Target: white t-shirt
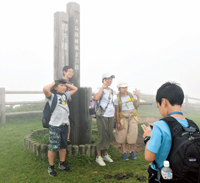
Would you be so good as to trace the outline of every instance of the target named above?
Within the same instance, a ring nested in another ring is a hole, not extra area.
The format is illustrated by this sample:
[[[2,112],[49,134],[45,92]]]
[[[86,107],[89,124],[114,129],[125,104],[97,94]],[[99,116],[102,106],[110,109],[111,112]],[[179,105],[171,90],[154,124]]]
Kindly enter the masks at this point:
[[[69,118],[68,120],[69,114],[69,108],[67,102],[67,101],[71,96],[70,91],[66,91],[64,96],[64,94],[60,95],[62,94],[56,94],[57,96],[57,104],[51,116],[49,124],[53,126],[59,126],[63,124],[65,124],[69,125]],[[51,93],[51,96],[46,99],[48,100],[50,107],[51,105],[55,94]],[[67,95],[67,99],[66,97]]]
[[[131,102],[131,98],[127,93],[127,96],[125,97],[121,97],[122,104],[122,108],[121,111],[125,111],[130,110],[136,109],[135,108],[132,101]],[[114,105],[119,105],[118,100],[118,98],[115,98]],[[136,94],[135,96],[132,92],[131,94],[133,95],[134,100],[136,100],[137,99]],[[125,103],[126,101],[126,105]]]
[[[115,109],[113,103],[113,95],[111,90],[110,89],[108,90],[105,89],[103,90],[104,94],[102,93],[103,96],[100,103],[100,106],[105,109],[106,105],[107,106],[107,110],[106,108],[104,115],[102,116],[107,117],[114,117]],[[99,92],[100,88],[99,88],[97,89],[96,89],[94,93],[95,93],[95,94]],[[107,105],[108,103],[108,107]]]

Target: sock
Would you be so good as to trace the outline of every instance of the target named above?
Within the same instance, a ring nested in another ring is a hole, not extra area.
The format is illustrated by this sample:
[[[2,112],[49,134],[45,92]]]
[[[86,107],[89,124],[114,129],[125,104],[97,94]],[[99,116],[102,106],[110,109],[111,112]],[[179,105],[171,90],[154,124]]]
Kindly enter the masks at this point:
[[[61,164],[65,163],[63,162],[65,161],[62,162],[61,160],[60,163]]]
[[[51,165],[48,166],[52,169],[54,169],[54,165],[51,166]]]

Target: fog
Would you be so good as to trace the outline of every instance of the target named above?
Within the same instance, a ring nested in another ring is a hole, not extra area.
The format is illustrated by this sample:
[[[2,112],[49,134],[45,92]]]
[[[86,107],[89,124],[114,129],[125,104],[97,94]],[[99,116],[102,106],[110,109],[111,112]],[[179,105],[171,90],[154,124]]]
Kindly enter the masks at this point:
[[[181,84],[185,94],[191,97],[200,98],[199,90],[200,90],[199,64],[200,56],[200,1],[171,0],[167,1],[146,1],[126,0],[122,1],[106,0],[75,0],[80,6],[80,57],[81,87],[92,87],[93,90],[101,85],[101,75],[105,72],[110,72],[116,76],[111,87],[115,90],[117,90],[116,84],[120,81],[125,81],[130,85],[129,89],[134,91],[135,87],[143,93],[150,94],[155,94],[158,87],[166,81],[174,81]],[[17,1],[11,0],[1,2],[0,13],[1,26],[0,43],[0,87],[4,87],[7,90],[27,90],[42,91],[43,86],[53,81],[53,46],[54,42],[53,37],[53,27],[54,13],[58,11],[66,11],[66,4],[71,1],[58,0],[41,0],[30,1],[20,0]],[[24,101],[27,97],[32,99],[39,96],[24,96]],[[13,99],[16,96],[9,96]]]

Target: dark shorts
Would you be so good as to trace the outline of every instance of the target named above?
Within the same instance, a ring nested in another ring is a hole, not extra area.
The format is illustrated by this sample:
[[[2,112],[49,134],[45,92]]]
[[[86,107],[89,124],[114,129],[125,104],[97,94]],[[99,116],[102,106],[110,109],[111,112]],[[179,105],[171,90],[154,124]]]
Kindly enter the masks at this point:
[[[68,129],[68,125],[62,125],[58,127],[49,125],[49,129],[50,141],[50,146],[49,150],[52,151],[60,151],[60,149],[66,149],[67,145]]]

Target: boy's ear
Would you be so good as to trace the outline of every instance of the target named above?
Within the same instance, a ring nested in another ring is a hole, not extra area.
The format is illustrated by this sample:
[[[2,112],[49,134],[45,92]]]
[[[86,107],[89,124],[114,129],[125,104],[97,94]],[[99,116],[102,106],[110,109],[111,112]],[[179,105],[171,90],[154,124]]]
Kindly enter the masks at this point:
[[[161,106],[162,104],[165,108],[167,106],[169,102],[166,98],[162,98],[161,101]]]

